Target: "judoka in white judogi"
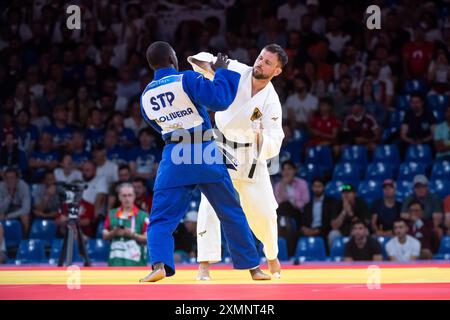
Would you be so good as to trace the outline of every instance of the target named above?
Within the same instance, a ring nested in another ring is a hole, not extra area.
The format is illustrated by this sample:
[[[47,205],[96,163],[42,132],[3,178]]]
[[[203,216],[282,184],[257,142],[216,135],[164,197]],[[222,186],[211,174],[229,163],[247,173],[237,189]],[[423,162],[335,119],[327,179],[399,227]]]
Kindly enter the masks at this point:
[[[237,170],[229,170],[235,189],[239,192],[240,201],[251,229],[264,246],[264,252],[272,272],[275,276],[279,276],[278,247],[278,235],[276,210],[278,206],[274,196],[267,164],[268,160],[278,156],[284,135],[282,128],[282,114],[281,105],[277,94],[270,80],[265,87],[252,96],[252,86],[253,68],[234,60],[230,60],[229,69],[240,73],[241,77],[236,98],[227,110],[215,114],[216,125],[229,143],[217,143],[228,153],[233,155],[237,160]],[[221,234],[220,223],[212,207],[206,198],[202,195],[199,209],[197,229],[198,261],[213,263],[221,260]],[[207,77],[212,78],[213,74],[208,68],[208,63],[215,59],[211,54],[203,52],[188,58],[195,71],[201,72]],[[263,54],[268,55],[264,48],[255,65],[261,71],[256,65],[264,62]],[[209,279],[209,272],[202,274],[200,267],[199,280]],[[276,263],[271,268],[271,262]]]

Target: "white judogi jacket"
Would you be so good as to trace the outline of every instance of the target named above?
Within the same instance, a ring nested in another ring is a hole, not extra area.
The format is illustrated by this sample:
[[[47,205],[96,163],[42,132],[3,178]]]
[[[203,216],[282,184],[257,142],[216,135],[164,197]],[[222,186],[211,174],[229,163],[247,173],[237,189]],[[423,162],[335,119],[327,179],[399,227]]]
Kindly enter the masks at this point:
[[[227,69],[241,73],[241,78],[238,87],[238,91],[235,99],[228,109],[215,113],[215,121],[218,128],[227,139],[234,142],[243,143],[251,143],[252,147],[240,147],[234,150],[228,146],[220,145],[236,157],[238,164],[237,171],[233,170],[229,170],[230,175],[233,180],[252,182],[258,182],[262,179],[266,180],[269,175],[267,164],[267,160],[278,156],[284,136],[282,128],[282,113],[281,104],[272,83],[269,82],[267,86],[252,97],[252,68],[235,60],[231,60]],[[252,120],[250,120],[256,108],[259,109],[261,116],[260,120],[263,128],[262,133],[262,142],[259,154],[256,149],[256,136],[252,128]],[[213,62],[216,58],[211,54],[202,52],[188,59],[195,71],[199,72],[210,78],[212,76],[211,71],[200,68],[195,64],[192,58],[200,61]],[[257,158],[257,165],[254,173],[253,178],[249,178],[249,173],[255,158]]]

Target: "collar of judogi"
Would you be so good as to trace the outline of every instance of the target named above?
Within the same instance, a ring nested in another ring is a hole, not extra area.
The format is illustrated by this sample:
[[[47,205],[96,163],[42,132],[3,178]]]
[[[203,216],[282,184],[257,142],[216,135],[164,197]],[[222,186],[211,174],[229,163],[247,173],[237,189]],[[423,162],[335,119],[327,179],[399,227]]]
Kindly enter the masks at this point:
[[[154,80],[158,80],[166,76],[174,74],[177,74],[178,72],[175,68],[171,67],[167,67],[169,68],[165,68],[157,69],[154,74]]]

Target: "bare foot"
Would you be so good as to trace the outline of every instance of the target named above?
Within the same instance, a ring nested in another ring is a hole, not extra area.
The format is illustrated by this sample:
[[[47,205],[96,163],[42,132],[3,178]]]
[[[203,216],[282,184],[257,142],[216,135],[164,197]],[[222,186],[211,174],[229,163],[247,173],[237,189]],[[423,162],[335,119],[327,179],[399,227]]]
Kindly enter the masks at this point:
[[[156,264],[154,269],[150,274],[143,278],[138,281],[142,282],[156,282],[161,280],[165,278],[166,277],[166,273],[164,268],[164,264],[160,263],[162,264]]]
[[[253,280],[257,281],[262,280],[271,280],[271,276],[266,274],[258,267],[258,268],[250,270],[249,270]]]
[[[276,259],[272,260],[268,260],[268,266],[271,273],[275,278],[281,278],[281,265],[277,257]]]
[[[198,272],[196,279],[198,281],[207,281],[211,280],[210,275],[210,264],[207,262],[200,262]]]

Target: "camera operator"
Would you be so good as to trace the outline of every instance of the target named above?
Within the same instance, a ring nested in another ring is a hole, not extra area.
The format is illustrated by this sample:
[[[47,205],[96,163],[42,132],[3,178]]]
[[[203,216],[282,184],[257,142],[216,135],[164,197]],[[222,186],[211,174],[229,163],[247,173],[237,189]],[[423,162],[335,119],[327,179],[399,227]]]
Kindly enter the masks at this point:
[[[120,207],[110,210],[105,222],[103,233],[104,240],[112,240],[110,250],[108,266],[145,266],[147,263],[146,244],[147,238],[146,233],[148,222],[148,215],[134,204],[135,200],[135,192],[132,184],[128,183],[124,183],[119,186],[118,194],[119,192]]]
[[[90,238],[95,237],[95,222],[104,216],[104,211],[107,191],[107,187],[105,179],[96,175],[96,165],[90,160],[86,160],[82,166],[82,181],[87,187],[83,192],[81,202],[80,200],[79,219],[79,224],[84,235]],[[68,221],[67,210],[63,210],[62,214],[59,214],[56,219],[56,223],[60,228],[60,230],[63,234],[67,231],[65,227]]]
[[[37,186],[33,193],[33,198],[34,202],[33,209],[33,216],[37,218],[46,219],[54,219],[56,216],[61,205],[61,200],[57,190],[56,179],[54,174],[51,170],[47,170],[44,175],[44,177],[41,184]]]

